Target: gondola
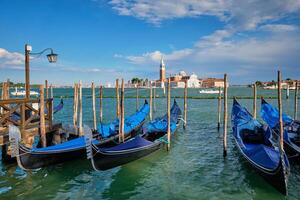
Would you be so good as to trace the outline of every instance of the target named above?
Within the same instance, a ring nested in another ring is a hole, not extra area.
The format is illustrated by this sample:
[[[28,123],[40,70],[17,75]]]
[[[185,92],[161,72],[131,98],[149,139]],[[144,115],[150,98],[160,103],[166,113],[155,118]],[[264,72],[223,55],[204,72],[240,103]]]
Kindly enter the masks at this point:
[[[90,133],[85,135],[87,148],[88,157],[91,161],[92,165],[95,170],[107,170],[130,162],[146,156],[159,149],[163,147],[163,145],[167,140],[167,115],[156,119],[143,127],[143,134],[137,136],[125,142],[113,147],[107,148],[97,147],[95,144],[91,143],[91,131],[84,133]],[[170,126],[171,134],[175,132],[179,124],[181,117],[181,110],[178,105],[175,99],[173,105],[170,111],[171,117],[171,122]]]
[[[232,113],[231,117],[232,121],[232,126],[234,139],[237,146],[241,154],[248,162],[263,178],[280,192],[285,195],[287,194],[287,184],[289,168],[289,163],[285,152],[280,150],[278,137],[275,137],[271,128],[267,125],[263,125],[252,117],[252,115],[234,99],[233,102]]]
[[[283,118],[284,136],[284,148],[287,154],[290,159],[300,159],[300,121],[295,120],[291,117],[283,113],[282,118]],[[261,105],[261,110],[260,114],[263,120],[278,134],[279,132],[278,118],[279,114],[278,109],[269,104],[262,98]]]
[[[83,136],[58,144],[42,148],[28,148],[19,142],[20,140],[20,132],[17,127],[11,126],[9,128],[9,135],[11,142],[12,140],[11,144],[14,154],[12,155],[16,156],[18,165],[23,169],[26,170],[36,169],[55,164],[79,158],[84,158],[86,154],[84,137]],[[125,139],[128,139],[136,135],[136,134],[140,129],[149,113],[149,105],[146,100],[145,103],[139,111],[125,119],[125,124],[126,130],[125,135]],[[118,130],[116,126],[116,121],[106,126],[110,127],[108,129],[104,129],[98,133],[98,131],[93,134],[94,138],[92,141],[93,144],[98,147],[112,147],[118,144]],[[84,128],[85,131],[90,128]]]

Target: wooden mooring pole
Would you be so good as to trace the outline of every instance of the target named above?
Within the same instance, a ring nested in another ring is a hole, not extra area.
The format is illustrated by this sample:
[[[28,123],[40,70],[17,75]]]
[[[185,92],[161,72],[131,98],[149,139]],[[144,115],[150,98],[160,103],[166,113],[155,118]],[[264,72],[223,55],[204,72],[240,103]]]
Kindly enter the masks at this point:
[[[80,79],[79,86],[79,135],[82,136],[83,134],[82,119],[82,82]]]
[[[119,79],[116,79],[116,112],[117,118],[120,118],[120,104],[119,89]]]
[[[283,151],[283,130],[282,113],[282,104],[281,100],[282,102],[281,87],[281,71],[278,71],[278,102],[279,118],[279,123],[280,139],[280,147],[282,153]]]
[[[185,130],[187,123],[187,94],[188,92],[187,81],[185,81],[184,96],[184,120],[183,127]]]
[[[224,74],[224,120],[223,137],[223,157],[226,157],[227,155],[227,74]]]
[[[165,98],[166,96],[166,91],[165,80],[163,83],[163,92]]]
[[[153,91],[153,112],[156,112],[156,86],[154,86]]]
[[[104,86],[100,85],[100,123],[102,123],[103,119],[103,87]]]
[[[39,106],[40,112],[40,134],[42,145],[42,147],[46,147],[47,146],[46,141],[46,137],[45,120],[45,116],[44,109],[45,111],[44,102],[45,102],[44,99],[44,85],[40,85],[40,102]]]
[[[73,107],[73,124],[75,131],[76,134],[78,134],[77,120],[78,116],[78,85],[76,82],[74,85],[74,92]]]
[[[93,122],[94,130],[98,129],[97,128],[97,124],[96,111],[96,104],[95,89],[95,85],[93,81],[92,84],[92,101],[93,117]]]
[[[255,82],[253,85],[253,118],[256,119],[257,113],[256,114],[257,107],[256,109],[257,105],[257,87]]]
[[[136,84],[136,111],[138,111],[139,101],[139,97],[138,94],[139,96],[138,91],[138,84]]]
[[[221,87],[219,87],[218,103],[218,117],[217,130],[219,131],[220,130],[221,118],[221,98],[222,100],[221,93]]]
[[[170,150],[171,138],[170,120],[171,117],[170,114],[171,116],[170,111],[170,97],[171,99],[170,90],[170,77],[168,80],[168,89],[167,104],[167,140],[168,138],[167,151],[169,151]]]
[[[298,118],[298,81],[297,79],[295,88],[294,103],[294,120],[297,120]]]
[[[287,83],[286,94],[286,99],[289,99],[289,83]]]
[[[122,97],[121,102],[122,102],[121,107],[121,114],[122,124],[122,128],[121,132],[122,130],[121,134],[122,133],[121,137],[122,135],[122,142],[124,142],[125,141],[124,130],[125,113],[125,100],[124,102],[125,96],[124,81],[124,79],[122,79],[122,83],[121,94],[121,99]]]
[[[53,87],[51,83],[50,88],[50,98],[54,99],[53,98],[54,94],[53,93]]]
[[[47,100],[49,97],[48,82],[48,80],[45,80],[45,83],[46,95]]]
[[[150,121],[152,121],[152,117],[153,111],[152,113],[153,105],[152,99],[153,101],[152,96],[152,85],[150,81],[150,93],[149,97],[150,95],[149,100],[149,104],[150,108],[149,117]]]

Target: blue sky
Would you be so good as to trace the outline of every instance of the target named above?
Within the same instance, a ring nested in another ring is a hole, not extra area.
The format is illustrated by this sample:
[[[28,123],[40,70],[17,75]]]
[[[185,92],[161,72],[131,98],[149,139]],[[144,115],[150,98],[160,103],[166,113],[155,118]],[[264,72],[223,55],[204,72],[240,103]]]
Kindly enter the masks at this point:
[[[24,82],[24,45],[27,43],[33,46],[33,52],[38,52],[48,47],[52,47],[59,55],[58,62],[54,64],[48,64],[45,56],[31,59],[31,82],[36,83],[42,83],[45,79],[54,84],[70,84],[81,79],[85,84],[94,81],[101,83],[114,82],[115,78],[122,78],[129,79],[136,77],[158,79],[159,61],[163,55],[167,68],[167,74],[173,74],[183,70],[189,73],[196,73],[200,78],[209,77],[222,77],[224,73],[228,73],[230,82],[234,84],[245,84],[260,80],[269,80],[276,79],[276,71],[281,68],[284,78],[300,79],[300,28],[300,0],[286,0],[246,1],[230,0],[226,1],[218,0],[205,1],[199,0],[140,0],[114,0],[110,1],[98,0],[46,0],[42,1],[32,0],[0,0],[0,81],[9,78],[13,81]]]

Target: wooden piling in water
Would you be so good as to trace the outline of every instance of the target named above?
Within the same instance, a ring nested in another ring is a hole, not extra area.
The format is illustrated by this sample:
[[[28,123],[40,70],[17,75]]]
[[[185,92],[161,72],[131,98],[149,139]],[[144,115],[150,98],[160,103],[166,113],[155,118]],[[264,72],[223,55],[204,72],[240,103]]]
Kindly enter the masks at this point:
[[[45,84],[46,94],[46,99],[50,98],[49,97],[48,84],[48,80],[45,80]]]
[[[170,78],[168,78],[168,89],[167,104],[167,137],[168,141],[167,148],[168,152],[170,150],[171,136],[170,121],[171,121],[170,117],[171,119],[170,109],[171,105],[170,107],[170,97],[171,99],[170,90]]]
[[[138,91],[138,84],[136,84],[136,111],[138,111],[139,107],[138,109],[139,103],[139,98],[138,94],[139,96]]]
[[[185,81],[184,96],[184,120],[183,127],[185,130],[187,123],[187,94],[188,92],[187,81]]]
[[[286,93],[286,99],[289,99],[289,83],[287,84]]]
[[[100,123],[102,123],[103,117],[103,87],[101,84],[99,90],[100,88]]]
[[[119,89],[119,79],[116,79],[116,112],[117,118],[120,118],[120,104]]]
[[[294,120],[297,120],[298,118],[298,81],[297,79],[295,88],[294,103]]]
[[[125,140],[124,129],[125,113],[125,100],[124,102],[125,96],[124,81],[124,79],[122,79],[122,85],[121,92],[122,96],[121,94],[122,98],[121,96],[122,100],[121,99],[122,103],[121,111],[122,127],[122,132],[120,133],[122,133],[121,137],[122,135],[122,142],[126,141]]]
[[[156,112],[156,85],[153,89],[153,112]]]
[[[82,82],[80,79],[79,86],[79,135],[82,136],[83,134],[82,118]]]
[[[76,82],[74,85],[74,92],[73,107],[73,124],[75,131],[76,135],[78,132],[77,122],[78,114],[78,85]]]
[[[53,87],[51,83],[50,88],[50,98],[54,99],[53,98],[54,95],[53,94]]]
[[[253,118],[256,119],[256,115],[258,114],[256,112],[257,108],[256,110],[257,104],[257,87],[255,82],[253,85]]]
[[[96,104],[95,89],[95,85],[93,81],[92,84],[92,101],[93,117],[93,122],[94,130],[98,129],[97,128],[97,124],[96,120],[97,122],[96,115]]]
[[[221,87],[219,87],[218,103],[218,117],[217,130],[219,131],[220,130],[221,118],[221,98],[222,100],[221,93]]]
[[[224,74],[224,120],[223,137],[223,157],[226,157],[227,155],[227,74]]]
[[[150,121],[152,121],[152,117],[153,111],[152,113],[153,105],[152,99],[153,101],[152,96],[152,85],[150,81],[150,93],[149,97],[150,95],[149,100],[149,104],[150,108],[149,117]]]
[[[283,130],[282,113],[282,104],[281,100],[282,102],[281,87],[281,71],[278,71],[278,102],[279,118],[279,127],[280,135],[279,133],[280,137],[280,147],[282,153],[283,151]]]
[[[39,107],[40,111],[39,110],[40,114],[40,134],[42,145],[42,147],[46,147],[47,146],[46,141],[46,137],[45,120],[45,116],[44,109],[45,111],[44,104],[44,85],[40,85],[40,105],[39,103],[40,109]]]
[[[163,83],[163,92],[165,98],[166,96],[166,91],[165,80]]]

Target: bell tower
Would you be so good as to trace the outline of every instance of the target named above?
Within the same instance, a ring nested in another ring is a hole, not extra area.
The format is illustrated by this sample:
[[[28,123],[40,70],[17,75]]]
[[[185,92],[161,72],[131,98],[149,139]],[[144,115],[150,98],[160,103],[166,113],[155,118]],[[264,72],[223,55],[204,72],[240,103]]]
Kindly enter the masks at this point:
[[[161,59],[160,66],[160,81],[163,82],[165,81],[165,65],[163,60],[163,56]]]

